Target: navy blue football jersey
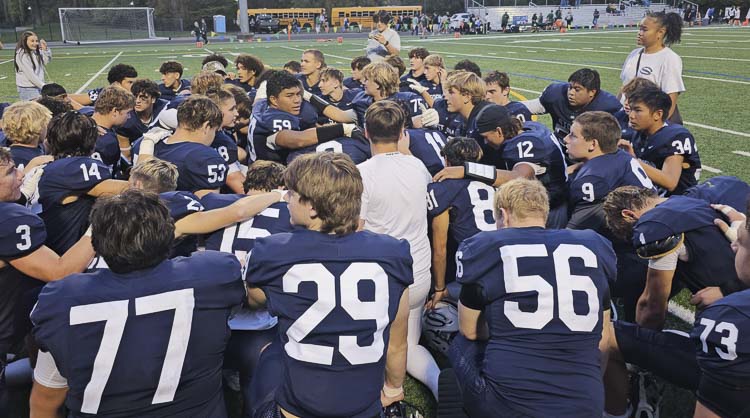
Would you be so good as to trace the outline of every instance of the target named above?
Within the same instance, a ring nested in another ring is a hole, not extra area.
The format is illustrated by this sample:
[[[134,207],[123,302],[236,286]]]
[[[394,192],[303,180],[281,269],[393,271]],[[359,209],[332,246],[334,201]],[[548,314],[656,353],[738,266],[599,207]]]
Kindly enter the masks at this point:
[[[281,130],[301,130],[300,125],[300,116],[291,114],[269,106],[267,100],[261,100],[254,105],[252,116],[249,127],[248,137],[252,139],[252,146],[248,153],[249,162],[260,160],[268,160],[283,163],[286,161],[288,150],[281,148],[274,150],[268,147],[267,142],[267,137]]]
[[[351,77],[345,77],[342,84],[348,89],[363,89],[364,85],[359,81],[355,80]]]
[[[695,344],[697,359],[702,373],[701,382],[698,389],[698,400],[722,416],[745,416],[741,412],[747,410],[747,399],[744,395],[738,400],[736,394],[747,391],[747,383],[750,379],[750,289],[729,295],[715,302],[697,314],[691,337]],[[726,387],[728,392],[736,392],[728,398],[734,398],[732,403],[720,397]]]
[[[522,122],[532,121],[532,116],[529,110],[523,103],[519,102],[511,101],[504,106],[511,114]]]
[[[338,101],[333,100],[331,96],[324,96],[323,98],[329,102],[332,105],[341,110],[345,111],[349,110],[354,109],[354,99],[363,91],[360,89],[355,89],[344,89],[343,92],[342,98]],[[318,118],[318,123],[322,124],[335,123],[331,119],[321,114]]]
[[[619,187],[629,185],[653,189],[654,185],[648,177],[638,161],[623,150],[617,150],[616,152],[599,156],[583,163],[571,179],[569,183],[570,197],[569,203],[571,208],[580,204],[593,203],[601,203],[610,192]]]
[[[459,136],[458,132],[460,132],[465,121],[463,117],[458,112],[449,112],[447,109],[447,102],[443,99],[438,99],[433,102],[432,108],[438,112],[439,118],[439,123],[437,127],[440,130],[447,136]]]
[[[244,83],[242,82],[238,79],[226,79],[224,84],[229,84],[242,88],[249,96],[252,91],[254,97],[256,90],[255,86],[252,85],[248,83]]]
[[[734,265],[734,253],[720,229],[712,221],[719,216],[718,212],[711,208],[707,201],[681,196],[673,196],[642,215],[635,224],[633,232],[633,246],[637,248],[675,235],[684,234],[684,242],[688,255],[689,261],[678,261],[675,278],[680,281],[693,293],[710,286],[722,286],[739,280]]]
[[[179,173],[176,190],[194,192],[207,189],[218,189],[225,185],[228,167],[224,160],[215,149],[205,145],[193,142],[185,142],[169,143],[165,140],[156,144],[154,151],[154,157],[176,164]],[[140,148],[140,140],[133,145],[133,153],[137,155]]]
[[[481,182],[464,179],[450,179],[440,182],[435,182],[428,185],[428,216],[433,217],[439,215],[447,210],[450,210],[449,236],[459,243],[481,231],[493,231],[497,229],[493,211],[495,188]]]
[[[413,156],[422,161],[429,172],[433,176],[443,169],[445,166],[444,158],[441,154],[442,150],[449,140],[440,130],[430,129],[407,129],[407,133],[410,139],[409,146],[409,150]]]
[[[169,101],[164,110],[170,109],[174,109],[178,108],[180,104],[181,104],[191,96],[192,95],[189,93],[178,95]]]
[[[676,188],[671,192],[663,191],[663,195],[676,195],[683,194],[686,189],[697,184],[700,174],[701,164],[695,140],[690,132],[681,125],[665,123],[664,127],[648,138],[645,133],[639,132],[632,141],[637,157],[661,169],[667,157],[674,155],[683,155],[683,169]]]
[[[167,87],[162,83],[158,84],[160,94],[160,98],[167,101],[170,101],[182,93],[187,91],[188,92],[190,91],[191,85],[190,81],[185,79],[179,79],[179,85],[176,91],[172,89]]]
[[[549,85],[542,93],[539,99],[548,114],[552,117],[553,131],[559,142],[564,145],[564,138],[570,133],[570,129],[575,118],[580,114],[587,111],[603,111],[612,114],[623,108],[621,104],[615,96],[601,89],[594,98],[588,105],[578,108],[572,108],[567,97],[569,87],[569,83],[555,83]]]
[[[88,218],[95,199],[85,194],[90,190],[103,181],[111,178],[110,169],[100,161],[89,157],[71,157],[59,159],[47,164],[38,185],[39,191],[39,202],[42,206],[41,218],[45,221],[48,235],[46,245],[59,254],[63,254],[78,241],[88,228],[89,222]],[[69,196],[79,196],[76,201],[63,205],[63,200]]]
[[[93,106],[97,100],[101,92],[104,88],[105,87],[100,87],[90,90],[88,90],[86,94],[87,94],[92,103],[91,106]]]
[[[504,402],[520,416],[548,416],[551,410],[560,416],[601,417],[604,398],[599,360],[600,356],[598,346],[601,336],[603,311],[609,309],[609,282],[616,278],[616,256],[609,241],[592,231],[554,230],[533,227],[529,228],[511,228],[479,233],[464,241],[457,252],[457,280],[465,287],[469,285],[479,286],[485,300],[485,315],[490,335],[483,364],[482,374],[493,388],[489,393],[502,394]]]
[[[174,222],[178,221],[184,217],[194,213],[200,212],[205,209],[201,203],[199,198],[191,193],[183,191],[160,192],[160,198],[166,205]],[[170,254],[170,258],[180,256],[188,256],[197,250],[197,236],[190,235],[181,237],[174,241],[172,250]]]
[[[221,129],[222,130],[217,130],[215,137],[210,148],[214,148],[222,158],[228,166],[238,162],[238,145],[229,131]]]
[[[220,251],[233,254],[243,263],[248,253],[253,250],[256,239],[283,232],[288,232],[292,230],[289,211],[285,202],[278,202],[273,204],[254,217],[227,227],[211,234],[207,238],[205,243],[206,249]],[[225,207],[247,196],[234,194],[223,194],[209,193],[201,199],[207,210],[211,210]]]
[[[282,384],[276,391],[276,403],[294,415],[310,417],[371,417],[379,415],[382,407],[380,401],[390,326],[395,317],[403,291],[412,283],[412,262],[407,241],[365,231],[339,236],[301,229],[257,239],[246,266],[246,280],[249,286],[263,289],[267,297],[267,306],[270,313],[278,317],[279,338],[284,350]]]
[[[17,168],[21,170],[34,158],[39,156],[44,155],[44,151],[39,147],[31,147],[16,145],[10,147],[11,156]]]
[[[477,130],[476,119],[480,111],[485,107],[492,103],[485,101],[481,101],[474,106],[467,119],[466,118],[455,133],[455,136],[463,136],[473,138],[478,141],[487,155],[488,146],[485,143],[484,139]]]
[[[307,91],[318,96],[323,96],[319,86],[319,81],[312,85],[308,85],[307,77],[303,74],[296,74],[295,77],[301,82],[303,90]]]
[[[0,202],[0,211],[3,215],[3,220],[0,224],[0,260],[7,264],[0,268],[0,355],[5,356],[15,341],[15,324],[16,307],[26,289],[31,285],[30,280],[8,263],[12,260],[29,255],[44,245],[47,236],[43,221],[24,206],[9,202]]]
[[[714,204],[727,204],[743,214],[747,210],[748,197],[750,197],[750,185],[736,177],[732,176],[716,176],[686,190],[683,196],[701,199]]]
[[[567,193],[567,179],[566,166],[562,150],[552,134],[547,127],[539,123],[530,121],[525,123],[522,131],[516,136],[502,143],[501,162],[497,167],[512,170],[517,164],[530,163],[543,168],[545,172],[535,177],[542,182],[549,194],[550,207],[555,208],[566,201]]]
[[[60,374],[67,379],[69,387],[65,403],[75,416],[94,414],[110,417],[156,417],[175,416],[226,417],[221,380],[224,349],[230,336],[227,321],[231,309],[240,305],[245,296],[239,263],[234,256],[212,251],[197,253],[190,257],[167,260],[149,269],[119,275],[107,269],[69,276],[64,280],[49,283],[42,291],[31,316],[34,325],[33,334],[41,349],[52,354]]]
[[[351,157],[354,163],[358,164],[365,161],[371,157],[371,151],[369,142],[364,138],[353,138],[344,137],[298,149],[290,151],[286,159],[287,164],[291,162],[298,157],[305,154],[317,152],[331,152],[344,153]]]
[[[114,128],[106,129],[106,133],[97,138],[92,158],[102,161],[106,165],[107,165],[112,173],[116,173],[118,170],[118,165],[121,155],[119,143],[116,132]]]
[[[426,105],[421,96],[411,92],[398,92],[383,100],[389,100],[400,104],[404,110],[408,110],[409,114],[406,116],[410,119],[415,116],[420,115],[422,111],[420,105]],[[357,115],[359,126],[365,127],[365,112],[373,102],[373,97],[368,95],[362,90],[353,100],[353,107]]]
[[[144,122],[138,115],[134,109],[130,111],[129,117],[125,123],[115,129],[118,135],[126,137],[131,144],[143,136],[158,118],[160,113],[167,105],[169,101],[159,98],[158,97],[152,106],[152,111],[150,120],[148,122]]]

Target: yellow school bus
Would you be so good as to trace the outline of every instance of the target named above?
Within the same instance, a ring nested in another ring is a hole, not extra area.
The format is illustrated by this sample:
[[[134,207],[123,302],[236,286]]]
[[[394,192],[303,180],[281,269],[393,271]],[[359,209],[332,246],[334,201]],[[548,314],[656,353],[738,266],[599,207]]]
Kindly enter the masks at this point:
[[[331,25],[340,27],[344,25],[344,17],[348,16],[350,25],[355,24],[368,29],[374,26],[372,19],[372,15],[376,14],[379,10],[385,10],[389,12],[392,17],[401,16],[408,16],[413,17],[421,14],[422,6],[383,6],[379,7],[333,7],[330,15]]]
[[[266,8],[256,8],[254,9],[247,9],[248,16],[254,16],[256,17],[261,14],[268,14],[275,18],[279,19],[281,28],[284,28],[292,23],[293,19],[296,18],[301,28],[307,26],[314,27],[316,16],[320,15],[323,9],[321,8],[290,8],[286,9]]]

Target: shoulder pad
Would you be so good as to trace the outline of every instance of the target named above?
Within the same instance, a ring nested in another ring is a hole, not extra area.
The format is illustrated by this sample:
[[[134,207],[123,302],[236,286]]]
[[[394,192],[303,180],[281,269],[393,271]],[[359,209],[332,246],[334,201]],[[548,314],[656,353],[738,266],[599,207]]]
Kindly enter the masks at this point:
[[[684,233],[679,233],[650,243],[644,244],[637,248],[636,247],[636,252],[639,257],[646,259],[654,259],[663,257],[677,250],[684,241]]]

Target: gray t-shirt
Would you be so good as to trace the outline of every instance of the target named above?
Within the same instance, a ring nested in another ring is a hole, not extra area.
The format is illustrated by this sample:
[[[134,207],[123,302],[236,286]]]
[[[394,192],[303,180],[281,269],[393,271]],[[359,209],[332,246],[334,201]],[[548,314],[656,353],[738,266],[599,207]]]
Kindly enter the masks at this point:
[[[388,50],[385,46],[373,39],[369,39],[366,48],[366,56],[373,62],[382,62],[387,55],[389,55]],[[399,50],[401,49],[400,37],[398,33],[390,28],[389,28],[382,32],[382,34],[390,45]],[[373,36],[379,33],[376,29],[369,34]]]

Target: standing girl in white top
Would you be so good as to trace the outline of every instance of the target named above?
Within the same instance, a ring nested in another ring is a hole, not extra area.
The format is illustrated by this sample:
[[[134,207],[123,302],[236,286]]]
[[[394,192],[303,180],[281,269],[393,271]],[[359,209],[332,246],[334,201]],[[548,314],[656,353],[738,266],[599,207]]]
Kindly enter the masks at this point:
[[[25,31],[17,43],[14,58],[17,91],[21,100],[31,100],[41,95],[41,88],[45,85],[44,74],[44,67],[51,59],[51,52],[44,40],[40,41],[35,33],[30,31]]]
[[[640,47],[632,51],[624,63],[620,77],[624,85],[634,78],[639,77],[652,81],[672,98],[672,106],[670,110],[668,120],[673,123],[683,124],[677,105],[678,95],[686,90],[682,77],[682,59],[669,46],[680,42],[682,27],[682,19],[677,13],[649,12],[640,23],[637,42]]]

